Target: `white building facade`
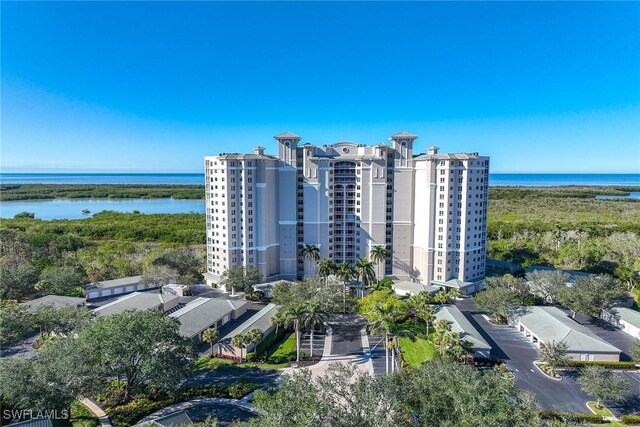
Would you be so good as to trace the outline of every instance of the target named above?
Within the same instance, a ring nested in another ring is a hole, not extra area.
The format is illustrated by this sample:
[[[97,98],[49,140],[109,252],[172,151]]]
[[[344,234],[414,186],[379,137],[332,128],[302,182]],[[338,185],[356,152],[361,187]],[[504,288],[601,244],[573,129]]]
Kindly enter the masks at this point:
[[[236,265],[257,266],[267,280],[292,279],[315,274],[316,266],[301,259],[297,254],[304,245],[318,246],[322,258],[330,258],[337,262],[355,263],[358,257],[367,257],[374,246],[383,245],[388,252],[383,268],[377,269],[386,276],[421,283],[477,290],[484,278],[486,251],[486,229],[488,190],[489,158],[476,153],[438,154],[438,147],[430,147],[426,154],[414,155],[413,148],[417,136],[406,132],[397,133],[389,138],[390,144],[367,145],[344,142],[320,146],[300,142],[302,138],[289,132],[275,136],[279,149],[278,156],[265,155],[263,147],[257,147],[252,154],[222,154],[205,158],[207,238],[207,283],[212,286],[220,281],[225,271]]]

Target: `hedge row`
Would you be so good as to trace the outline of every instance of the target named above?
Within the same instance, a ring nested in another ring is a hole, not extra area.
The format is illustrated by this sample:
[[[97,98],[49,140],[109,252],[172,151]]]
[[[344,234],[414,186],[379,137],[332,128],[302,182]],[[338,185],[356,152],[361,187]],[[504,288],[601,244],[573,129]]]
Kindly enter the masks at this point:
[[[640,424],[640,415],[622,415],[621,417],[621,421],[626,424]]]
[[[581,413],[576,413],[556,411],[540,411],[539,416],[544,419],[552,420],[581,422],[587,422],[595,424],[599,424],[608,423],[601,416],[593,414]]]
[[[635,362],[631,361],[620,361],[616,362],[604,361],[571,361],[568,366],[571,367],[576,367],[595,366],[601,366],[605,368],[612,369],[626,370],[637,369]]]

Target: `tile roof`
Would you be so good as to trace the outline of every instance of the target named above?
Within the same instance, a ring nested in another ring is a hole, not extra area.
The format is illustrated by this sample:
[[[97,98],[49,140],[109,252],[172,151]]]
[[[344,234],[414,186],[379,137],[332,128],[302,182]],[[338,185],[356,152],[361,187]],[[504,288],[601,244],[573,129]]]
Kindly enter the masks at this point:
[[[390,138],[412,138],[414,139],[418,137],[417,135],[409,133],[405,131],[401,131],[391,136]]]
[[[529,306],[524,314],[517,316],[518,321],[529,330],[544,343],[564,341],[569,347],[569,352],[611,352],[620,353],[621,350],[606,342],[584,326],[571,319],[566,313],[556,307],[544,306]]]
[[[301,137],[289,131],[282,133],[274,136],[274,139],[301,139]]]

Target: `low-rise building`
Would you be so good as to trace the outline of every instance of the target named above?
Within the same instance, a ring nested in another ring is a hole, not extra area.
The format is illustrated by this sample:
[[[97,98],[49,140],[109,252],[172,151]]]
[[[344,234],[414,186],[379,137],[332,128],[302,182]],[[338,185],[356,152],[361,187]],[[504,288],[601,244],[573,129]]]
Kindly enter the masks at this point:
[[[621,329],[628,334],[635,338],[640,339],[640,312],[637,311],[630,308],[622,307],[615,307],[603,312],[602,318],[613,325]]]
[[[117,279],[100,281],[88,284],[83,287],[83,291],[88,300],[98,299],[99,298],[120,295],[145,290],[157,288],[160,287],[156,284],[146,283],[142,280],[142,276],[133,276]]]
[[[146,310],[151,309],[165,312],[169,311],[177,306],[179,302],[179,297],[172,295],[168,295],[155,292],[136,292],[120,297],[113,301],[94,309],[94,313],[99,317],[114,315],[129,310]]]
[[[219,355],[229,357],[240,357],[241,353],[241,349],[232,346],[231,343],[233,337],[239,334],[244,334],[253,329],[257,329],[261,330],[263,339],[275,330],[275,326],[271,321],[272,317],[277,313],[279,308],[274,304],[268,304],[257,313],[219,340],[214,349]],[[250,352],[254,350],[257,344],[251,343],[246,347],[246,352]]]
[[[485,288],[486,283],[483,277],[472,280],[461,280],[457,278],[453,278],[446,281],[434,280],[430,282],[432,286],[444,288],[447,291],[454,289],[457,289],[460,293],[460,295],[471,295]]]
[[[573,285],[576,279],[580,277],[586,278],[594,275],[590,273],[586,272],[579,271],[573,270],[557,269],[553,267],[543,266],[530,266],[525,269],[525,273],[530,273],[536,271],[557,271],[570,275],[568,280],[567,285]]]
[[[433,295],[442,288],[435,286],[431,286],[423,284],[406,281],[402,281],[400,282],[392,284],[392,289],[395,294],[399,296],[414,296],[418,294],[423,292],[427,292],[431,295]]]
[[[446,320],[450,325],[452,331],[460,334],[461,338],[474,346],[474,358],[479,359],[490,359],[492,347],[487,343],[478,331],[455,305],[446,304],[444,305],[435,306],[436,312],[435,316],[436,322],[440,320]]]
[[[37,310],[41,307],[50,305],[57,309],[69,307],[79,308],[85,306],[86,302],[85,298],[72,297],[66,296],[52,295],[48,295],[23,303],[30,308],[28,308],[31,313]]]
[[[231,320],[239,317],[246,312],[248,302],[244,300],[234,300],[218,298],[212,298],[198,297],[177,310],[168,315],[179,320],[181,324],[179,332],[183,336],[189,338],[196,337],[200,340],[204,331],[212,327],[219,328]]]
[[[522,314],[516,316],[513,320],[516,328],[527,338],[539,348],[543,348],[547,344],[554,342],[565,342],[568,346],[568,355],[572,360],[591,361],[619,361],[621,350],[608,343],[584,326],[571,319],[566,313],[556,307],[546,306],[531,306]]]

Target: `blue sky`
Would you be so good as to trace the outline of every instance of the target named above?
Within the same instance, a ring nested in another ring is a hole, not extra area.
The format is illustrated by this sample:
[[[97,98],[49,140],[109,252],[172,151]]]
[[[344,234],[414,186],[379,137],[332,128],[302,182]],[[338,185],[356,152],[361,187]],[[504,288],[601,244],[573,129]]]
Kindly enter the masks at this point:
[[[325,144],[345,140],[377,144],[401,129],[419,134],[418,151],[433,143],[448,152],[477,151],[491,156],[493,172],[640,172],[640,3],[551,2],[523,3],[483,2],[337,3],[107,2],[1,2],[2,35],[1,164],[3,172],[200,172],[203,156],[227,151],[248,151],[258,143],[275,152],[273,135],[290,129],[310,143]]]

